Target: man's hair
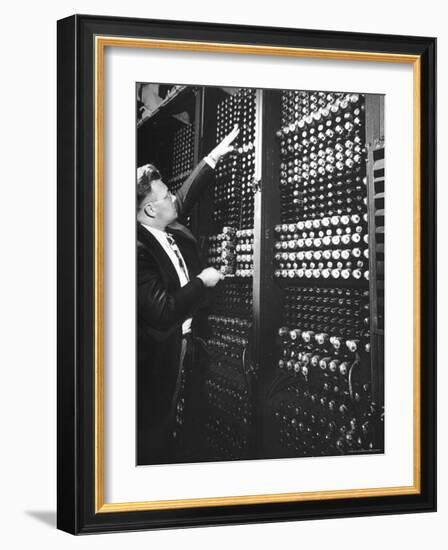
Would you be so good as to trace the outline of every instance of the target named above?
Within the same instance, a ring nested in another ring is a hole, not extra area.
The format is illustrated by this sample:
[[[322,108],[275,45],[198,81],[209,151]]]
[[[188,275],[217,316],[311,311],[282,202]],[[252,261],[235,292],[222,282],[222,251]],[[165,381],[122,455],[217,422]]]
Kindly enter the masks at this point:
[[[137,168],[137,209],[139,209],[142,203],[151,191],[152,189],[152,182],[156,180],[160,180],[162,179],[161,175],[159,171],[153,164],[147,164]]]

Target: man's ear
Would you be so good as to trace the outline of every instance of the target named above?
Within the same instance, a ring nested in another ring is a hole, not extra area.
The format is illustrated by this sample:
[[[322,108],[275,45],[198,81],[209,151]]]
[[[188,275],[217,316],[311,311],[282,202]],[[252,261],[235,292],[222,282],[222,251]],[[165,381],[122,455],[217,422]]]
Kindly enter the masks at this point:
[[[145,214],[149,217],[153,218],[155,217],[155,213],[153,207],[149,204],[148,204],[144,206],[143,210]]]

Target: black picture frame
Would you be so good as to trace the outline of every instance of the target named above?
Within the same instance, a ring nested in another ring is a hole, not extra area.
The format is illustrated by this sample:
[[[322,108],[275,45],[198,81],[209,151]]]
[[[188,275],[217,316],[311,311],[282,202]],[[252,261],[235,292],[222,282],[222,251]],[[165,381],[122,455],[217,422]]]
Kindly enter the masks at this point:
[[[75,15],[58,21],[58,128],[58,244],[57,249],[58,305],[57,460],[57,527],[69,533],[80,534],[195,526],[218,525],[425,512],[436,511],[436,38],[415,36],[386,35],[166,20],[151,20],[83,15]],[[420,419],[420,491],[415,494],[376,496],[314,500],[209,506],[171,509],[98,511],[96,507],[95,446],[95,237],[95,66],[94,45],[96,36],[111,36],[273,46],[339,51],[383,53],[416,56],[420,59],[420,218],[421,222],[420,291]]]

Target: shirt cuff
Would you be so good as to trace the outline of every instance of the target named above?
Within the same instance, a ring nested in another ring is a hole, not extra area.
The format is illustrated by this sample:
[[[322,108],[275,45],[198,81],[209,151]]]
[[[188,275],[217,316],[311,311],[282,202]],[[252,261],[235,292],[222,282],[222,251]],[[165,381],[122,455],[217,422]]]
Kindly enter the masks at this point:
[[[216,161],[209,155],[208,154],[205,158],[204,156],[205,163],[206,161],[208,165],[209,164],[212,169],[215,169],[216,165]]]

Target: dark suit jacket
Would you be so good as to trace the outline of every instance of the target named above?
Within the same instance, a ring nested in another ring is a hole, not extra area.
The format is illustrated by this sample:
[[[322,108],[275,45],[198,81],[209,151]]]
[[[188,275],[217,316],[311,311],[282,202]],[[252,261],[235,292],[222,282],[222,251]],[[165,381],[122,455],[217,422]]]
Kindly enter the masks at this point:
[[[174,236],[188,268],[191,280],[181,288],[177,273],[170,259],[159,243],[145,227],[137,222],[137,464],[149,464],[173,462],[169,434],[172,428],[172,418],[171,413],[178,374],[183,321],[193,315],[192,330],[194,336],[201,321],[196,312],[209,303],[210,291],[196,275],[205,267],[195,238],[189,229],[182,224],[203,189],[210,180],[213,169],[202,159],[177,193],[178,219],[167,227]]]

